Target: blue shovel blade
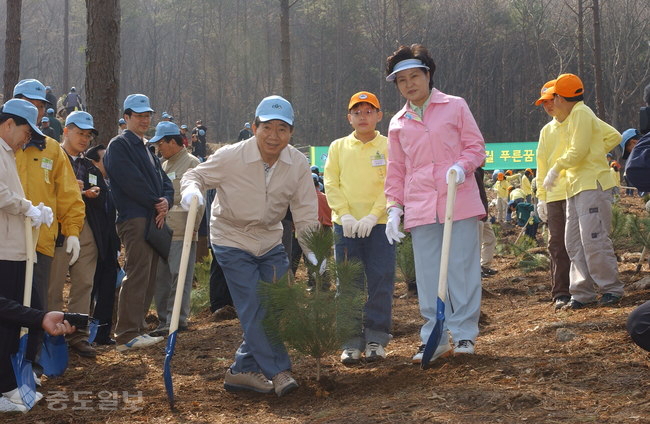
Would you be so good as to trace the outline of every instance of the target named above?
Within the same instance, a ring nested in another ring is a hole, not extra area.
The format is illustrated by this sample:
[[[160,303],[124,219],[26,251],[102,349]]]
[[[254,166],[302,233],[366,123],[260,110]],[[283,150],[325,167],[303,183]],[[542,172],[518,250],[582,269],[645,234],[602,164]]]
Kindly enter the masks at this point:
[[[167,338],[166,354],[164,362],[163,374],[165,386],[171,409],[174,407],[174,401],[173,386],[171,370],[171,362],[174,352],[176,342],[177,332],[176,330]]]
[[[429,368],[429,363],[442,338],[445,316],[445,305],[443,300],[438,297],[437,300],[437,304],[436,323],[425,346],[422,358],[421,367],[423,369]]]
[[[43,344],[39,361],[40,364],[43,368],[43,373],[49,377],[54,377],[62,375],[67,368],[69,359],[68,354],[68,347],[64,336],[50,336],[49,334],[45,333],[43,337]]]
[[[99,324],[99,320],[95,319],[91,319],[89,325],[89,332],[88,343],[93,343],[96,337]]]
[[[11,360],[20,396],[25,407],[29,410],[34,406],[36,398],[36,387],[31,362],[25,358],[25,354],[27,346],[28,335],[25,335],[20,339],[18,352],[11,355]]]

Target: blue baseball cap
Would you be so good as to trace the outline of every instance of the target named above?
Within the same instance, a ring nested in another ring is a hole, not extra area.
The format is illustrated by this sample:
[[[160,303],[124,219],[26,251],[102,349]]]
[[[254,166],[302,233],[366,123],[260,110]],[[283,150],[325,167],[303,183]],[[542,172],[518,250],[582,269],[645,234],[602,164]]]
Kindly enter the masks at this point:
[[[409,59],[403,60],[397,63],[394,67],[392,72],[386,77],[386,81],[390,82],[394,81],[398,72],[409,69],[416,68],[423,68],[429,70],[430,68],[423,63],[420,59]]]
[[[24,79],[19,82],[15,85],[13,92],[13,97],[21,95],[32,100],[41,100],[47,102],[49,105],[49,102],[46,97],[45,86],[39,81],[35,79]]]
[[[118,125],[125,125],[126,123],[125,119],[121,118],[118,121]]]
[[[127,96],[124,102],[124,111],[129,109],[136,113],[153,112],[155,111],[151,108],[149,99],[146,95],[140,94],[132,94]]]
[[[622,134],[622,141],[621,139],[620,145],[623,150],[622,159],[627,159],[630,153],[625,150],[626,149],[626,145],[631,139],[636,138],[640,138],[640,133],[637,129],[633,128],[632,128],[625,130]]]
[[[162,115],[162,117],[163,119],[170,118],[170,116],[167,112],[163,112]]]
[[[49,115],[54,114],[54,109],[52,108],[48,108],[46,112]]]
[[[44,122],[48,122],[49,124],[49,118],[47,117],[43,117],[41,120],[42,124]]]
[[[83,130],[92,130],[95,135],[99,134],[94,127],[94,123],[93,118],[88,112],[82,111],[74,111],[68,115],[65,122],[65,126],[72,124]]]
[[[294,112],[291,104],[285,99],[280,96],[275,95],[264,98],[256,108],[255,116],[262,122],[266,122],[272,120],[281,120],[292,126],[294,121]]]
[[[170,121],[162,121],[157,124],[154,137],[153,137],[147,142],[151,144],[159,141],[163,138],[167,136],[171,136],[180,135],[180,130],[178,126],[174,123]]]
[[[248,122],[246,122],[244,126],[244,127],[249,129],[251,128],[251,124]]]
[[[182,129],[188,129],[188,126],[184,124],[179,127]]]
[[[44,138],[45,136],[40,130],[37,125],[38,114],[38,110],[34,105],[27,101],[22,99],[11,99],[2,106],[2,113],[11,114],[25,119],[31,127],[33,135],[35,135],[39,138]]]
[[[198,131],[198,135],[201,136],[205,136],[206,133],[205,130],[201,129]]]

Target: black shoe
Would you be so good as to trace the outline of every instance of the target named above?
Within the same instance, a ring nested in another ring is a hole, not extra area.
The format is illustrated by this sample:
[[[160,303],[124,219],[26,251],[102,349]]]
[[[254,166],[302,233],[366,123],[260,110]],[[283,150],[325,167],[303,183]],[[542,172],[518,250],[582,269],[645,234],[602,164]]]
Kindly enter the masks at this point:
[[[96,350],[95,350],[87,340],[81,340],[77,342],[70,345],[70,348],[77,352],[80,356],[90,358],[95,358],[97,354]]]
[[[571,299],[567,304],[562,307],[562,310],[575,310],[582,309],[586,307],[592,303],[587,303],[587,304],[580,302],[574,299]]]
[[[599,299],[598,304],[601,306],[613,306],[617,305],[620,301],[621,300],[621,296],[617,296],[609,293],[606,293],[602,295],[603,296]]]
[[[113,339],[109,337],[110,338],[106,338],[98,339],[96,337],[93,343],[97,345],[115,345],[116,343],[117,342]]]
[[[487,276],[491,276],[496,274],[499,272],[486,266],[481,266],[481,272],[487,274]]]
[[[571,296],[561,295],[554,299],[554,309],[557,310],[561,309],[571,301]]]

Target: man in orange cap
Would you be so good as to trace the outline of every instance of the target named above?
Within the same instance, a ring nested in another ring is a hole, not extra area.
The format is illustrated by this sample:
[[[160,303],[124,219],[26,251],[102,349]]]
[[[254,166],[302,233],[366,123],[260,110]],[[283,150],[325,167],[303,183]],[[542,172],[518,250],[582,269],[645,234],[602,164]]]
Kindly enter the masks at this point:
[[[602,306],[616,305],[623,295],[623,284],[618,278],[617,263],[609,233],[611,229],[612,209],[612,189],[615,185],[605,155],[621,141],[621,135],[612,127],[601,120],[583,102],[584,87],[579,77],[573,74],[561,74],[546,93],[553,94],[553,102],[556,119],[566,123],[567,148],[548,171],[543,181],[543,187],[548,191],[554,187],[561,172],[566,174],[567,214],[565,241],[568,254],[571,259],[570,280],[571,301],[563,308],[578,309],[596,301],[597,295],[594,287],[597,286],[602,294],[598,302]]]
[[[549,87],[554,86],[556,79],[546,82],[541,90],[540,98],[534,104],[538,106],[542,105],[543,109],[552,119],[540,131],[539,141],[536,155],[537,159],[537,190],[536,194],[538,199],[537,212],[540,219],[547,223],[549,234],[548,247],[551,265],[552,285],[551,292],[556,310],[565,306],[571,299],[569,288],[570,283],[569,274],[571,262],[566,250],[564,239],[566,219],[566,177],[563,173],[557,178],[556,183],[548,192],[542,183],[548,171],[566,150],[566,137],[561,137],[562,133],[566,131],[566,122],[559,121],[555,116],[553,94],[548,92]]]

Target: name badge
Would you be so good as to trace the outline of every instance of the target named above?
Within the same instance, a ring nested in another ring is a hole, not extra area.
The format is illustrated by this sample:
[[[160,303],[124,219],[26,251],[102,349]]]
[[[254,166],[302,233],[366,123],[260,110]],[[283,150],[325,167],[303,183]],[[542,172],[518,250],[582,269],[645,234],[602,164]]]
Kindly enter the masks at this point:
[[[167,174],[168,178],[173,181],[173,179],[174,181],[176,176],[175,172],[171,172]]]
[[[97,176],[93,174],[89,174],[89,184],[92,185],[97,185]]]
[[[52,159],[47,158],[43,158],[42,160],[41,167],[44,169],[51,171],[53,168],[53,163]]]
[[[372,157],[371,163],[373,167],[384,166],[386,165],[385,155],[378,152]]]

